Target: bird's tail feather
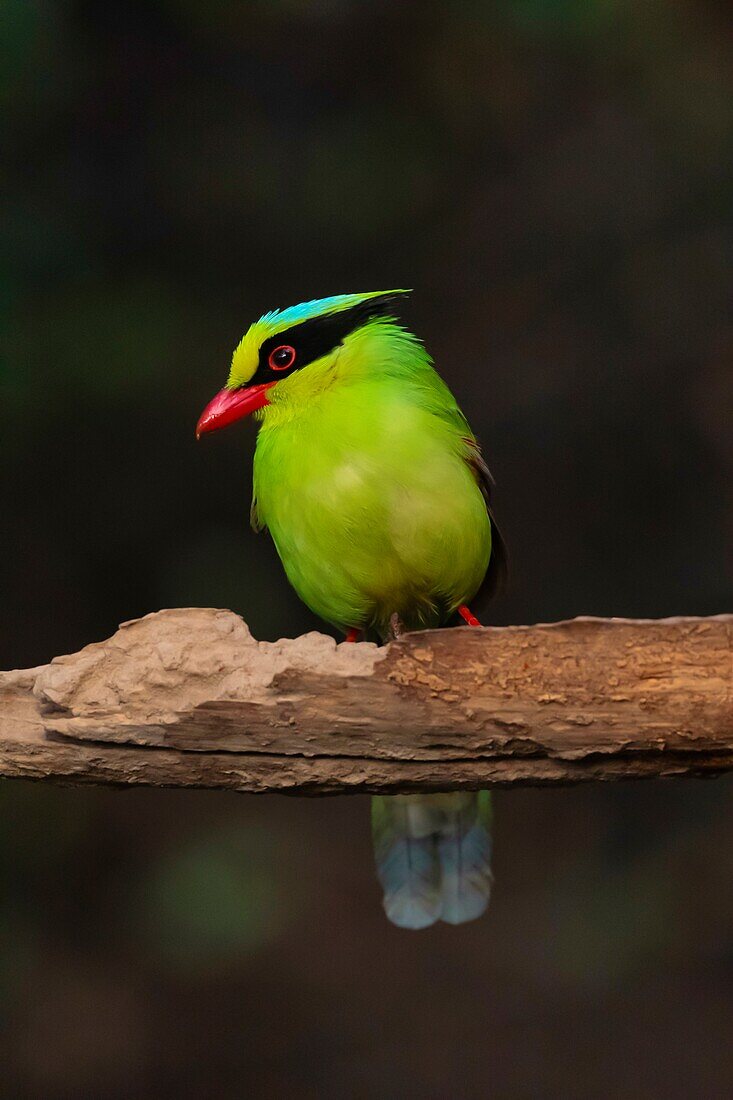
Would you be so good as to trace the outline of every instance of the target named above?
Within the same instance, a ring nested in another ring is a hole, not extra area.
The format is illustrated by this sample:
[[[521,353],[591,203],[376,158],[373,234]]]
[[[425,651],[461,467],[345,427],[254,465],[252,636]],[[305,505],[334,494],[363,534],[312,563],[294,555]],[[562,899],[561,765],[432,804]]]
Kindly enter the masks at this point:
[[[449,794],[378,796],[372,799],[372,825],[378,876],[384,890],[384,909],[390,921],[401,927],[415,929],[426,927],[441,919],[452,924],[473,920],[484,912],[488,903],[491,883],[490,859],[491,849],[491,809],[489,792],[456,792]]]

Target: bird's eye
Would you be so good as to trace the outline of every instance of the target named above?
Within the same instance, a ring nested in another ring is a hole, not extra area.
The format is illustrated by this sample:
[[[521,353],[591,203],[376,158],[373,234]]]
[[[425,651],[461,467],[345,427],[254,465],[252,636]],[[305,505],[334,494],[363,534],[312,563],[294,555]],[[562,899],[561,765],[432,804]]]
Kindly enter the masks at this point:
[[[268,360],[269,367],[273,370],[278,371],[288,370],[294,364],[296,357],[296,351],[291,345],[283,345],[277,347],[271,351]]]

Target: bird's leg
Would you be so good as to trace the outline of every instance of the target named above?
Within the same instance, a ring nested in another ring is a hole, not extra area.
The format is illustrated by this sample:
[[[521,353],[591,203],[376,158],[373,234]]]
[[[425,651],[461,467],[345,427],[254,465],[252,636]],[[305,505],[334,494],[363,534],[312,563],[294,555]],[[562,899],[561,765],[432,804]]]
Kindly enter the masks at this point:
[[[458,612],[469,627],[480,627],[481,625],[478,619],[471,612],[467,605],[459,605]]]
[[[404,626],[397,612],[396,612],[391,615],[389,622],[389,625],[386,636],[386,641],[392,641],[398,639],[404,632]]]
[[[362,632],[359,628],[352,628],[347,631],[345,641],[350,643],[354,643],[358,641],[360,636]]]

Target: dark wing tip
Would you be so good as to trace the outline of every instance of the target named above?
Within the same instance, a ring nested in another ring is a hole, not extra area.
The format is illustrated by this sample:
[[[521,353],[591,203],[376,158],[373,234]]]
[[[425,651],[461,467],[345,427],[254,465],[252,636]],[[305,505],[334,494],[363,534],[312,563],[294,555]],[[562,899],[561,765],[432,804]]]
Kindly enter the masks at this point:
[[[490,599],[507,588],[509,572],[508,555],[506,544],[494,517],[492,497],[495,482],[475,439],[466,438],[465,442],[469,448],[468,462],[472,469],[485,502],[491,526],[492,539],[490,560],[485,577],[477,595],[479,600]]]
[[[505,541],[497,525],[491,509],[487,508],[491,524],[492,535],[491,552],[488,569],[479,592],[480,597],[490,599],[506,590],[508,585],[509,575],[508,553]]]

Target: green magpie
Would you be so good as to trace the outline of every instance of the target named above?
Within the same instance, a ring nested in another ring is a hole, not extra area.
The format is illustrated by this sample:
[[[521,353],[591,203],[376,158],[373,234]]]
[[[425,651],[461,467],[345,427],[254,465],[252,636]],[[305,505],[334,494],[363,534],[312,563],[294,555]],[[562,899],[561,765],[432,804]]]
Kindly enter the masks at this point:
[[[290,583],[308,607],[354,642],[362,636],[387,641],[405,631],[436,627],[460,616],[470,627],[479,625],[468,604],[495,589],[504,566],[504,548],[491,511],[492,478],[469,425],[419,339],[397,322],[396,314],[408,290],[336,295],[268,313],[252,324],[234,352],[227,384],[206,407],[198,422],[197,437],[252,414],[260,423],[255,452],[251,517],[254,530],[268,528]],[[478,917],[487,907],[491,882],[490,800],[488,792],[456,792],[444,794],[378,796],[373,799],[372,824],[377,867],[388,918],[399,927],[418,929],[442,920],[455,925]]]

